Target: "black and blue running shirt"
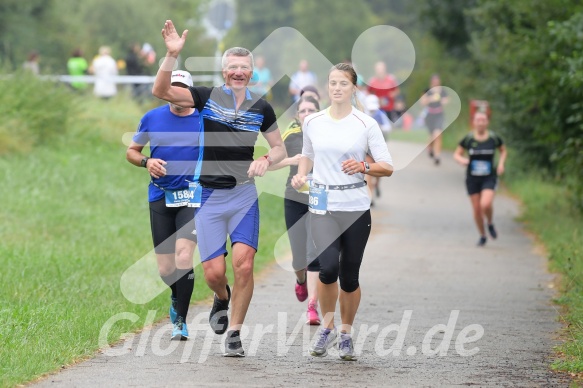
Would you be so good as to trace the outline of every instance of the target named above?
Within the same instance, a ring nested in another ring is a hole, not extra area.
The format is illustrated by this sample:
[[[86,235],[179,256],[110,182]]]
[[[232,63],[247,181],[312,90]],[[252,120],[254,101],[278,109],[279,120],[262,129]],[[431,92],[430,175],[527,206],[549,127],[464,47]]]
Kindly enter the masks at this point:
[[[460,141],[459,145],[463,148],[467,150],[470,162],[467,169],[467,177],[471,179],[477,179],[488,178],[496,175],[496,167],[494,163],[495,150],[504,144],[502,139],[497,134],[492,131],[489,131],[489,135],[487,139],[483,141],[479,141],[475,139],[472,132],[468,134]]]
[[[190,87],[195,107],[199,110],[201,119],[201,132],[202,164],[194,178],[199,180],[203,187],[220,189],[233,187],[238,183],[244,182],[249,180],[247,173],[250,165],[253,161],[254,148],[259,132],[267,133],[277,129],[276,116],[274,111],[270,104],[257,95],[246,89],[246,98],[237,110],[235,97],[231,90],[224,85],[220,87]]]

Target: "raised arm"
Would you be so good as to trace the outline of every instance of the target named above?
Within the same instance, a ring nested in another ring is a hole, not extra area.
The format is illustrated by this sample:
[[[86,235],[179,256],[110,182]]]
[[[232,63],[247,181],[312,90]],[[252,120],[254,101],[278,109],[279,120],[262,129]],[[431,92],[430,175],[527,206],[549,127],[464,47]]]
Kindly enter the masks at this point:
[[[177,59],[184,45],[189,30],[186,30],[179,36],[171,20],[166,20],[164,27],[161,32],[167,49],[166,55],[159,69],[153,86],[152,93],[154,96],[183,107],[194,107],[194,102],[192,96],[189,90],[181,87],[176,87],[171,85],[171,74]]]

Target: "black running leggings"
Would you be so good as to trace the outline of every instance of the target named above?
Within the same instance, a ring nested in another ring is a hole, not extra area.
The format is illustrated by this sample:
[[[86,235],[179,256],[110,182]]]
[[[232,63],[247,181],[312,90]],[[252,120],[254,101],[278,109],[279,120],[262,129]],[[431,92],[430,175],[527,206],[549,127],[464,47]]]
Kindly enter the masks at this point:
[[[320,267],[319,279],[325,284],[331,284],[339,280],[341,289],[346,292],[354,292],[359,286],[359,272],[371,228],[371,217],[370,210],[363,211],[341,212],[328,212],[323,215],[311,214],[311,220],[312,234],[318,256]]]
[[[295,271],[301,270],[307,267],[307,270],[311,272],[318,272],[320,268],[318,260],[316,258],[314,245],[311,237],[309,219],[310,214],[308,210],[308,205],[285,197],[284,202],[285,220],[291,247],[292,253],[292,266]]]

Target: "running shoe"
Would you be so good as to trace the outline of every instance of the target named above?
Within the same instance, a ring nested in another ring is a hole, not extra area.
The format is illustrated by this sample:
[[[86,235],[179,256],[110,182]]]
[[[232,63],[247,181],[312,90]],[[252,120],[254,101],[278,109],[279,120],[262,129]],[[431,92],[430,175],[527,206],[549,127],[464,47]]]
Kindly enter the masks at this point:
[[[317,334],[317,337],[314,343],[310,349],[310,354],[313,356],[327,356],[327,350],[332,347],[337,338],[336,329],[321,328]]]
[[[172,324],[176,323],[177,315],[176,307],[177,299],[171,296],[171,303],[170,307],[169,312],[170,319]]]
[[[211,327],[216,334],[223,334],[227,331],[228,325],[228,319],[227,312],[229,307],[229,303],[231,298],[231,291],[228,283],[226,287],[228,294],[228,300],[220,300],[215,293],[214,300],[212,308],[209,317],[209,322]]]
[[[306,312],[307,320],[306,324],[307,323],[310,325],[320,325],[321,321],[317,310],[317,303],[315,300],[311,300],[308,305],[307,314]]]
[[[439,157],[435,157],[434,162],[437,167],[440,163],[440,161]]]
[[[377,186],[375,188],[375,194],[378,199],[381,195],[380,188],[378,183],[377,181]]]
[[[172,333],[171,340],[174,340],[183,341],[187,340],[189,336],[187,326],[188,325],[184,322],[182,317],[178,317],[176,320],[176,323],[174,323]]]
[[[356,356],[354,350],[353,341],[351,335],[345,333],[341,333],[340,338],[338,343],[339,355],[340,359],[347,361],[356,361]]]
[[[299,284],[296,279],[295,289],[295,293],[297,298],[300,302],[302,302],[306,300],[308,296],[307,283],[307,277],[303,284]]]
[[[428,155],[429,153],[429,157],[432,158],[434,157],[434,153],[432,149],[430,149]]]
[[[245,353],[242,347],[242,344],[240,338],[240,331],[238,330],[228,331],[225,341],[225,352],[223,355],[226,357],[245,357]]]
[[[482,247],[485,246],[486,242],[487,242],[487,238],[485,236],[481,236],[477,244],[478,247]]]
[[[497,237],[497,232],[493,224],[489,224],[491,225],[488,225],[488,229],[490,236],[494,239],[498,238]]]

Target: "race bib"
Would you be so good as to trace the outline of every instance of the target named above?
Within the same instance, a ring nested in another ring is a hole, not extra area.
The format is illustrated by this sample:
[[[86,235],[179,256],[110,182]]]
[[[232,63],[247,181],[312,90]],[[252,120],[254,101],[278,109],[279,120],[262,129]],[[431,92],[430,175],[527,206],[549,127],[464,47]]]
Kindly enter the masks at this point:
[[[201,207],[202,187],[199,182],[189,182],[189,198],[188,207]]]
[[[311,186],[309,188],[309,202],[308,200],[309,211],[315,214],[326,214],[327,210],[327,191],[323,188]]]
[[[190,193],[189,189],[183,189],[179,190],[164,190],[165,195],[166,207],[180,207],[187,206],[189,202],[190,198]]]
[[[492,165],[490,161],[479,160],[475,160],[471,162],[470,169],[470,174],[473,176],[487,176],[491,174],[492,169]]]

